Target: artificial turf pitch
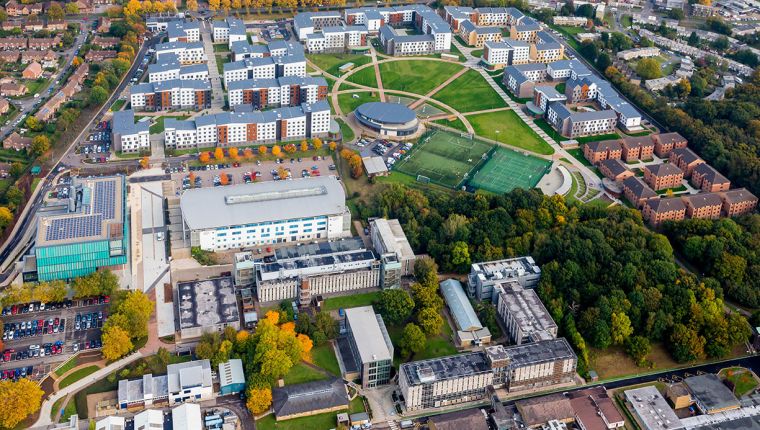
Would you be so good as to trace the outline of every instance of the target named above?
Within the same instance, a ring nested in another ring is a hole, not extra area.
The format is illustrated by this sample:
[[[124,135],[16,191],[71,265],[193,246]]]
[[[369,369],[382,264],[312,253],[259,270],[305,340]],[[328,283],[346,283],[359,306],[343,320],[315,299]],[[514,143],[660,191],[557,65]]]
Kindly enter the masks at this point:
[[[499,194],[505,193],[517,188],[523,188],[527,189],[535,187],[543,176],[547,173],[551,163],[548,161],[506,148],[500,147],[495,149],[486,162],[472,177],[469,182],[469,186]]]
[[[415,146],[411,155],[398,163],[396,170],[418,178],[422,176],[437,184],[452,188],[457,187],[476,165],[481,162],[484,155],[491,149],[492,145],[465,137],[460,136],[459,134],[440,131],[434,131],[423,136]]]

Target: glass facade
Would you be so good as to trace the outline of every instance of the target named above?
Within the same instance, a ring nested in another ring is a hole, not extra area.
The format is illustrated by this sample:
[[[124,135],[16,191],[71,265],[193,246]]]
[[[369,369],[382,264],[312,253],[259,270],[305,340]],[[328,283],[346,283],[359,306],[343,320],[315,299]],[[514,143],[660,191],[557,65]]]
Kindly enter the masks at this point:
[[[84,243],[76,243],[38,248],[36,249],[38,281],[64,280],[87,275],[94,272],[100,267],[106,267],[126,264],[127,258],[126,245],[127,241],[126,237],[121,240],[122,246],[118,248],[112,247],[113,241],[104,240]]]

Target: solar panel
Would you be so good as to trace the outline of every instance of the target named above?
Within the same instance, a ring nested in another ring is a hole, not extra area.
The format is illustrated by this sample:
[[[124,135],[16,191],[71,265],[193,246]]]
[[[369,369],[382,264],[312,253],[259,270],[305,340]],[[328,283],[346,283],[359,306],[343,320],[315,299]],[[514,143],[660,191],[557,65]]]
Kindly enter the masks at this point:
[[[95,197],[93,205],[93,213],[98,214],[102,214],[103,218],[109,220],[114,219],[115,205],[115,181],[100,181],[95,184]]]
[[[46,241],[52,241],[63,240],[75,238],[97,236],[101,234],[102,230],[102,216],[99,214],[67,218],[61,218],[53,219],[46,232]]]

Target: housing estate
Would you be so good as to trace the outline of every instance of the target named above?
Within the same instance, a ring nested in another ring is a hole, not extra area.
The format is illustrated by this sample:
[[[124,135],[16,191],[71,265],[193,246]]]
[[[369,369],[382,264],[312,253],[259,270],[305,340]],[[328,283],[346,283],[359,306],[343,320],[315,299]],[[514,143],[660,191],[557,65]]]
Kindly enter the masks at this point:
[[[192,21],[175,20],[168,22],[166,31],[169,42],[200,42],[200,27],[198,21]]]
[[[164,56],[175,55],[178,61],[182,64],[192,64],[203,63],[207,61],[207,57],[203,45],[200,41],[192,42],[186,42],[176,41],[157,44],[155,48],[156,52],[156,62],[162,61]]]
[[[172,80],[208,80],[208,67],[204,64],[183,65],[175,54],[167,54],[155,63],[149,64],[147,70],[149,83],[153,83]]]
[[[228,17],[224,20],[214,20],[212,24],[213,32],[213,39],[214,43],[228,42],[228,46],[230,49],[235,42],[247,42],[247,37],[245,25],[243,21],[237,18],[232,17]]]
[[[141,121],[135,122],[134,110],[123,110],[114,112],[111,122],[111,137],[115,150],[127,153],[133,153],[150,148],[150,144],[149,125],[148,121]]]
[[[498,300],[496,304],[498,314],[504,325],[512,343],[516,345],[532,342],[556,339],[558,327],[539,298],[535,290],[522,287],[519,283],[512,280],[494,286],[497,293]]]
[[[312,104],[327,98],[328,90],[327,82],[324,77],[312,77],[285,76],[278,78],[250,79],[239,81],[235,81],[228,84],[228,104],[232,108],[238,105],[249,105],[258,110],[270,107],[276,107],[299,106],[303,103]]]
[[[209,81],[203,80],[173,79],[149,83],[143,83],[133,86],[130,91],[130,100],[132,109],[156,111],[182,109],[190,109],[198,111],[211,107],[211,85]]]
[[[235,55],[243,55],[243,59],[224,64],[223,69],[224,85],[228,86],[230,82],[251,79],[271,79],[286,76],[306,76],[306,59],[304,55],[303,49],[300,45],[293,43],[287,43],[285,49],[274,51],[269,51],[265,57],[264,53],[252,52],[247,52]]]
[[[644,172],[644,180],[653,190],[657,191],[672,188],[677,188],[681,186],[683,181],[684,173],[679,167],[671,163],[662,163],[660,164],[648,165],[643,168]]]

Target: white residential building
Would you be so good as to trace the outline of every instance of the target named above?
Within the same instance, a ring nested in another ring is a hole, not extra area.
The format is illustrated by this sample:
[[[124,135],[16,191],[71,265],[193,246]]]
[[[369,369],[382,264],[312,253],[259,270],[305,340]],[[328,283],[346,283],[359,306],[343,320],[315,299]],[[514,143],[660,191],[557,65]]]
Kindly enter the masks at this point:
[[[207,57],[202,42],[182,42],[179,41],[175,42],[169,42],[156,45],[156,62],[164,61],[166,57],[172,54],[176,56],[177,60],[182,64],[190,64],[203,63],[207,61]]]
[[[200,33],[198,20],[189,22],[177,20],[169,22],[167,26],[167,34],[169,42],[200,42]]]
[[[530,45],[525,42],[506,39],[499,42],[495,42],[489,41],[484,44],[483,55],[483,62],[491,69],[497,69],[512,65],[526,64],[530,62]]]
[[[246,28],[244,22],[237,18],[229,17],[225,20],[215,20],[212,25],[213,29],[213,39],[214,43],[220,43],[227,42],[229,47],[231,48],[235,42],[247,42]]]
[[[306,61],[303,51],[293,50],[295,51],[288,51],[287,55],[261,57],[247,58],[243,60],[224,64],[223,69],[224,82],[226,87],[230,82],[251,79],[270,79],[285,76],[306,76]]]
[[[213,387],[211,371],[211,366],[209,360],[196,360],[193,361],[175,364],[168,364],[167,369],[168,397],[170,406],[181,404],[187,402],[197,402],[207,400],[213,397]]]
[[[275,79],[254,79],[230,82],[228,86],[228,102],[230,107],[244,104],[253,106],[256,110],[272,106],[276,107],[297,106],[303,103],[313,104],[327,97],[328,88],[326,80],[322,77],[306,77],[288,76]]]
[[[208,67],[204,64],[195,64],[183,66],[175,55],[167,55],[161,62],[155,63],[149,65],[147,71],[150,83],[160,82],[177,79],[184,80],[209,80]]]
[[[134,114],[134,110],[124,110],[115,112],[112,118],[112,126],[111,128],[112,140],[115,150],[127,153],[134,153],[144,149],[150,149],[149,125],[147,121],[135,123]]]

